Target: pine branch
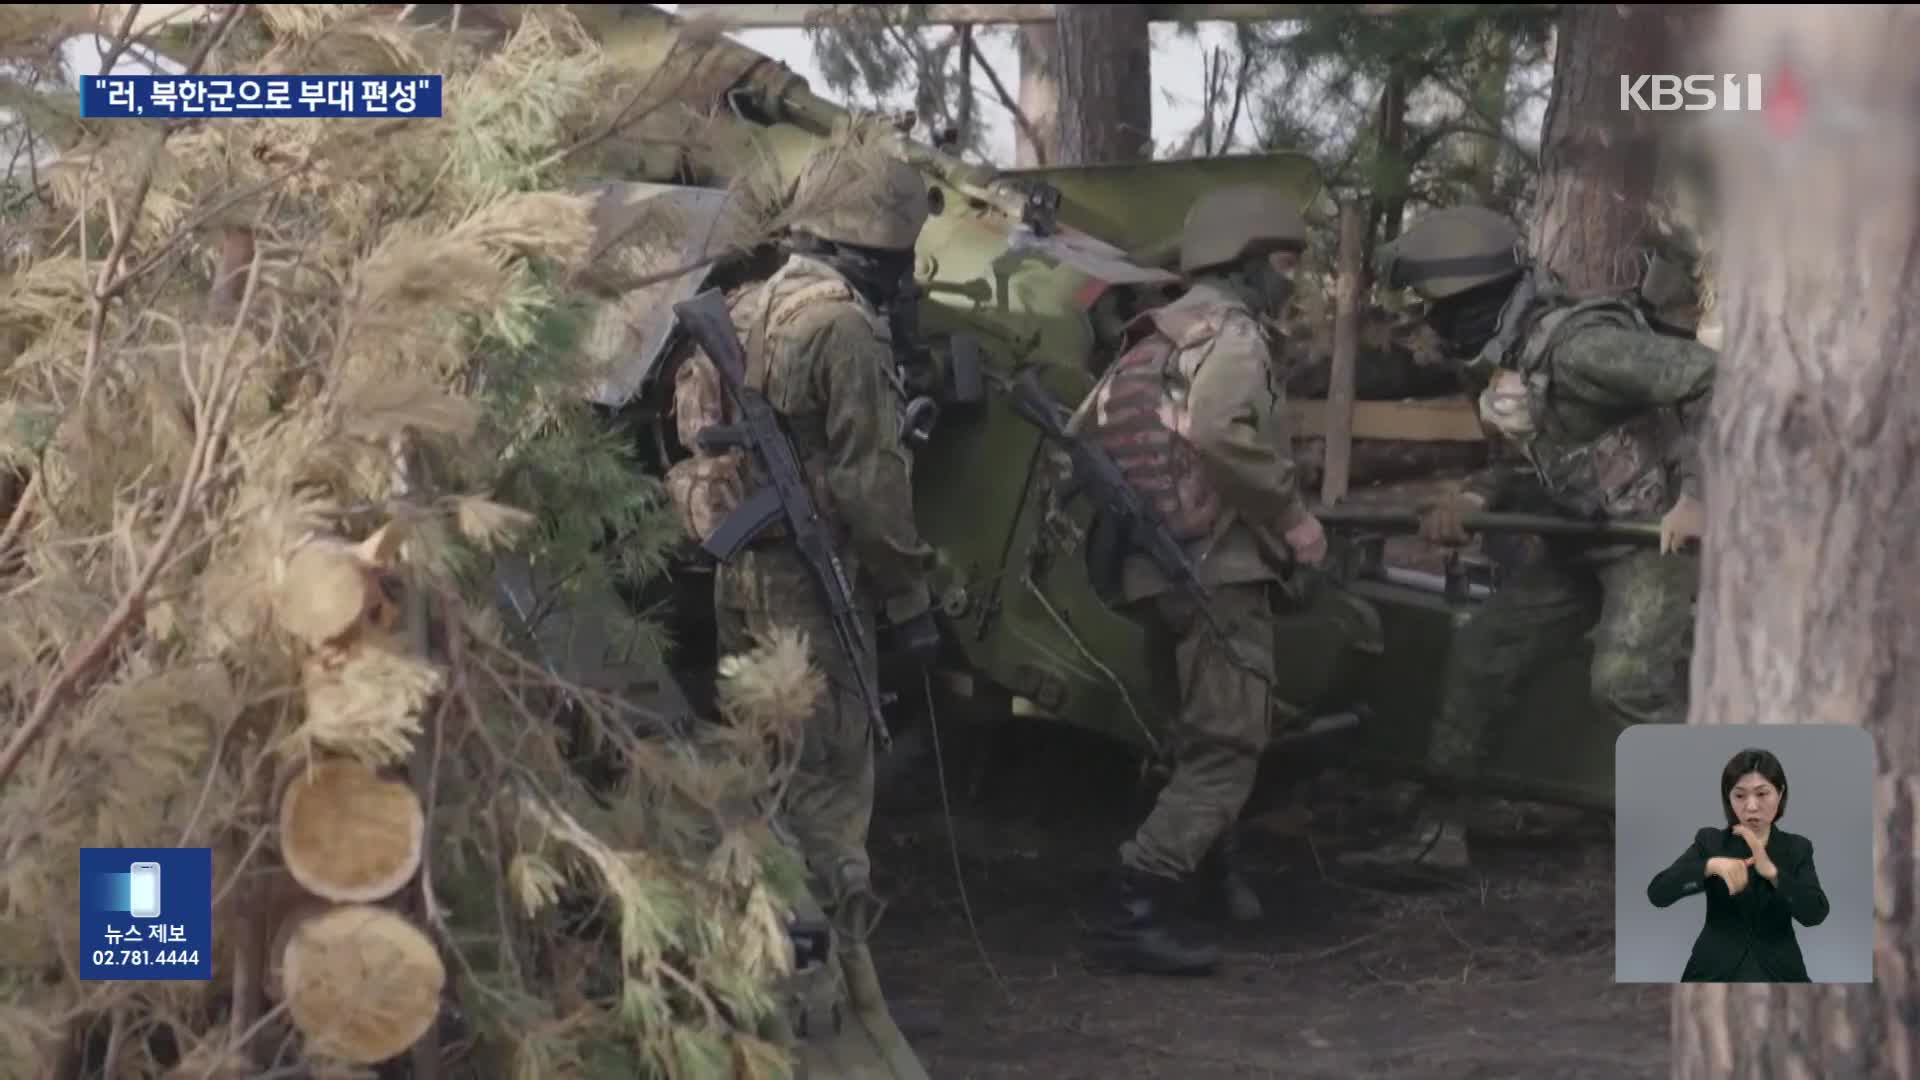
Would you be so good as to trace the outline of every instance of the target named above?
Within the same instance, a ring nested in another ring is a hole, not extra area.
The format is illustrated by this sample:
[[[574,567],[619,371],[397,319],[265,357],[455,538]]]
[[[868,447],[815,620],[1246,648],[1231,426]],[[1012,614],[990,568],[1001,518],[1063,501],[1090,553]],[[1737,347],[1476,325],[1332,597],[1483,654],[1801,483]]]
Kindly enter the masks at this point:
[[[149,548],[136,577],[126,589],[115,608],[89,641],[60,664],[58,674],[41,690],[28,717],[0,752],[0,785],[4,785],[34,743],[41,737],[57,711],[85,678],[106,662],[111,649],[143,610],[148,593],[178,539],[227,432],[243,383],[237,376],[227,381],[240,341],[240,331],[252,307],[258,281],[259,255],[257,249],[246,289],[234,321],[233,330],[194,411],[195,440],[173,507],[155,542]],[[89,340],[89,355],[97,356],[105,320],[97,316]],[[111,255],[100,276],[104,279],[112,270],[115,260]],[[134,218],[130,212],[122,237],[131,234]],[[139,188],[134,210],[149,188],[144,184]],[[89,360],[89,373],[98,366]]]
[[[978,59],[982,71],[987,77],[1001,105],[1005,108],[1024,137],[1033,148],[1039,165],[1043,167],[1047,165],[1046,147],[1033,123],[1024,113],[984,54],[979,54]]]

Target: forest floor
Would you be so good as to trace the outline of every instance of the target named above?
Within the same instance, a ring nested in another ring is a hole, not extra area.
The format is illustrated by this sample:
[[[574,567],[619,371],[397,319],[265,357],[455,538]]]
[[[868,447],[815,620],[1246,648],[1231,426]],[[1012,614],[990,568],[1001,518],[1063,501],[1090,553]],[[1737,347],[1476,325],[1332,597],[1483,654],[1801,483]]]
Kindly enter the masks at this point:
[[[1267,909],[1255,926],[1188,922],[1222,946],[1227,966],[1210,980],[1092,974],[1085,963],[1081,930],[1095,913],[1112,854],[1145,808],[1131,762],[1072,733],[1028,732],[976,799],[950,789],[951,818],[933,794],[931,810],[876,815],[872,848],[879,884],[893,902],[875,938],[875,960],[900,1020],[932,1018],[935,1030],[911,1035],[922,1062],[938,1080],[1031,1077],[1051,1080],[1404,1077],[1437,1080],[1551,1076],[1563,1080],[1664,1077],[1666,1071],[1669,988],[1613,984],[1612,848],[1606,821],[1510,803],[1487,803],[1475,825],[1475,871],[1456,880],[1359,878],[1335,863],[1336,852],[1363,845],[1411,813],[1407,787],[1329,773],[1291,783],[1268,780],[1249,807],[1242,860]]]

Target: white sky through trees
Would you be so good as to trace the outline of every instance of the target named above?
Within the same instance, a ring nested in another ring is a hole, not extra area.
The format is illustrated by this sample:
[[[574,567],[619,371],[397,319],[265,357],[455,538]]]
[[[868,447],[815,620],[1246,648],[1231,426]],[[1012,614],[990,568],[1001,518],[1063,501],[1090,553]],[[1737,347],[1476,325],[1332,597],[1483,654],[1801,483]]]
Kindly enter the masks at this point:
[[[1175,23],[1153,23],[1153,134],[1158,156],[1167,156],[1203,119],[1205,56],[1215,48],[1233,56],[1235,29],[1231,23],[1205,22],[1188,36]],[[751,49],[780,61],[808,80],[815,91],[829,97],[837,96],[824,79],[804,29],[740,29],[728,35]],[[1011,165],[1015,158],[1015,125],[985,76],[975,71],[976,116],[984,126],[985,144],[994,165]],[[1012,35],[1007,29],[992,28],[993,32],[976,34],[977,52],[1011,90],[1016,92],[1020,66]],[[1527,145],[1537,145],[1545,100],[1525,110],[1519,118],[1517,136]],[[1243,152],[1253,149],[1255,134],[1251,121],[1243,115],[1231,150]],[[910,87],[884,102],[868,100],[850,103],[904,110],[913,104]],[[1529,85],[1544,86],[1552,74],[1545,64],[1539,70],[1521,73],[1519,78]],[[678,11],[679,4],[657,4],[666,11]]]

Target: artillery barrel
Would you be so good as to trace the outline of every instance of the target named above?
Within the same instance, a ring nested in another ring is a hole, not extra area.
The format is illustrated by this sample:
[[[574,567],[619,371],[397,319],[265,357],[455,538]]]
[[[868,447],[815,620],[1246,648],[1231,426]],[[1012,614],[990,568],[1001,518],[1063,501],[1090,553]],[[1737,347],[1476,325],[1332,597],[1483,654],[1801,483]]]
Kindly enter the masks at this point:
[[[663,70],[662,86],[679,86],[680,96],[699,109],[726,103],[756,112],[767,122],[788,125],[819,138],[829,138],[857,119],[852,111],[814,92],[806,80],[786,65],[724,35],[724,23],[709,19],[685,19],[652,5],[569,5],[571,11],[611,54],[633,63],[638,70]],[[1016,183],[998,177],[994,170],[968,163],[956,155],[906,136],[893,124],[883,124],[884,136],[896,154],[969,198],[986,203],[1018,222],[1027,219],[1028,192]],[[516,6],[500,5],[508,20],[517,19]],[[419,21],[427,6],[421,5],[412,16]]]
[[[855,118],[847,109],[813,92],[806,80],[781,63],[762,56],[734,92],[746,96],[760,112],[776,122],[786,122],[816,136],[828,138]],[[996,176],[993,170],[971,164],[937,147],[909,138],[890,125],[882,135],[898,157],[932,175],[968,197],[990,205],[1017,222],[1026,219],[1030,203],[1025,190]],[[669,13],[659,12],[660,19],[674,18]],[[726,44],[752,52],[730,41]]]
[[[1604,521],[1592,522],[1549,515],[1487,512],[1472,512],[1461,515],[1461,524],[1468,532],[1505,533],[1525,533],[1631,543],[1658,543],[1660,527],[1653,523]],[[1406,532],[1418,530],[1421,515],[1417,510],[1385,507],[1320,507],[1313,512],[1324,526]]]
[[[663,94],[701,111],[729,104],[758,112],[769,123],[789,125],[817,138],[828,138],[857,119],[852,111],[817,94],[802,77],[782,63],[724,35],[724,20],[684,18],[647,3],[564,6],[611,56],[637,70],[658,72]],[[1050,232],[1060,193],[1038,182],[1008,177],[902,133],[897,125],[885,124],[883,137],[897,155],[960,193],[1040,232]],[[376,11],[394,10],[416,25],[452,26],[456,9],[463,33],[498,42],[511,35],[527,5],[484,4],[480,5],[370,5]],[[182,28],[208,16],[213,5],[174,5],[142,17],[143,26]],[[186,37],[178,31],[149,38],[149,45],[175,62],[185,62]],[[101,34],[114,34],[119,17],[117,6],[100,6],[95,12]]]

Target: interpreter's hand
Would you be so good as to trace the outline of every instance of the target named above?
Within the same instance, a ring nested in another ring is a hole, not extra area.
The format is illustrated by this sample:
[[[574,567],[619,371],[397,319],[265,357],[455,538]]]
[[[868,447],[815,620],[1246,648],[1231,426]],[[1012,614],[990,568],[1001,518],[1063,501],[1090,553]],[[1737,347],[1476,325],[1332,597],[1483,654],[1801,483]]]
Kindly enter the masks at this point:
[[[1734,831],[1747,842],[1753,854],[1745,861],[1752,870],[1770,882],[1776,882],[1778,874],[1777,867],[1771,860],[1764,846],[1752,829],[1745,825],[1737,825]]]
[[[1468,493],[1457,493],[1428,508],[1422,515],[1419,526],[1419,534],[1424,541],[1441,546],[1464,546],[1471,542],[1471,537],[1464,527],[1461,519],[1465,514],[1484,509],[1485,501],[1479,496]]]
[[[1299,524],[1285,532],[1283,538],[1297,559],[1310,566],[1319,566],[1324,560],[1328,551],[1328,544],[1322,524],[1316,517],[1309,515]]]
[[[1748,866],[1745,860],[1729,857],[1716,857],[1708,860],[1705,873],[1710,877],[1719,877],[1726,883],[1730,895],[1736,895],[1743,891],[1748,882]]]
[[[1665,553],[1681,551],[1689,540],[1697,540],[1703,535],[1704,523],[1704,508],[1698,499],[1690,495],[1682,495],[1673,508],[1662,517],[1660,524],[1660,552]]]

